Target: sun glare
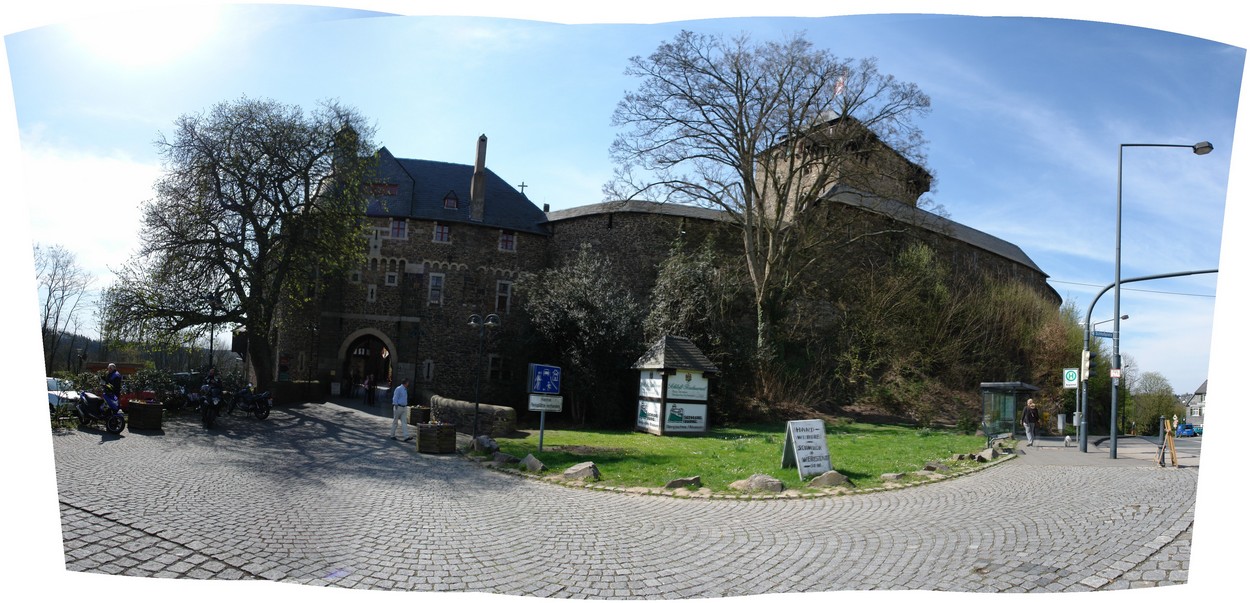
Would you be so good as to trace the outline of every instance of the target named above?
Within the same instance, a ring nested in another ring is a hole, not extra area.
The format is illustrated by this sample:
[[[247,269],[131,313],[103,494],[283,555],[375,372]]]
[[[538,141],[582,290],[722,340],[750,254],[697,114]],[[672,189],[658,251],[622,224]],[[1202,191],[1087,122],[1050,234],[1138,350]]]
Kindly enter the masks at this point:
[[[124,68],[139,68],[159,66],[182,57],[210,38],[218,30],[218,9],[214,6],[185,6],[165,9],[111,14],[83,19],[69,26],[74,38],[98,59],[113,63]]]

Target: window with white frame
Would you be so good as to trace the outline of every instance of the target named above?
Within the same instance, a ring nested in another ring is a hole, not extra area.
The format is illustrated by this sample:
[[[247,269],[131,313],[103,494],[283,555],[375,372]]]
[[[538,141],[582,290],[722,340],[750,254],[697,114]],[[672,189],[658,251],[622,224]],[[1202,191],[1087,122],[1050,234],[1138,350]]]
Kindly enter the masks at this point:
[[[377,298],[377,292],[376,285],[372,284],[367,286],[367,302],[375,302]]]
[[[385,284],[388,286],[398,286],[398,272],[387,272],[385,275]]]
[[[432,305],[441,305],[443,302],[443,296],[445,281],[445,275],[440,273],[431,273],[428,278],[428,303]]]
[[[431,359],[425,359],[422,364],[421,373],[422,381],[426,383],[432,383],[434,374],[434,361]]]
[[[517,243],[516,233],[511,231],[500,231],[498,248],[500,251],[511,252],[515,252]]]
[[[392,219],[391,223],[389,236],[393,239],[397,239],[406,240],[407,238],[406,220],[402,219]]]
[[[441,224],[435,223],[433,238],[433,242],[444,243],[451,243],[450,226],[446,224]]]
[[[512,290],[512,283],[508,281],[497,281],[497,287],[495,308],[495,312],[505,314],[509,313]]]

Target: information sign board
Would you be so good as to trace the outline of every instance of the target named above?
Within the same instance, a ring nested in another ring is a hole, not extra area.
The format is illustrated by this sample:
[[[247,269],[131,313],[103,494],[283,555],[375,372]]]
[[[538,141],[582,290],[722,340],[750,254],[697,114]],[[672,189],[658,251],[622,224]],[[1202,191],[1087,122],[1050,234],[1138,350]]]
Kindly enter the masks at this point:
[[[555,395],[560,393],[560,389],[561,371],[560,367],[531,363],[529,366],[529,393]]]
[[[669,377],[667,381],[667,400],[683,400],[704,401],[708,400],[708,392],[709,382],[702,371],[678,370],[675,375]]]
[[[645,431],[656,434],[661,434],[661,403],[657,401],[645,400],[639,400],[639,411],[636,425],[639,430]]]
[[[702,432],[707,430],[707,404],[676,403],[670,402],[665,405],[667,409],[664,419],[664,428],[666,432]]]
[[[528,409],[531,411],[554,412],[562,412],[562,396],[552,396],[536,394],[529,395],[529,405]]]
[[[1064,389],[1077,389],[1079,385],[1080,370],[1076,368],[1067,368],[1063,370],[1064,384]]]
[[[831,459],[827,444],[824,424],[823,420],[788,421],[782,459],[782,468],[797,467],[800,479],[806,479],[811,476],[818,476],[832,470]]]

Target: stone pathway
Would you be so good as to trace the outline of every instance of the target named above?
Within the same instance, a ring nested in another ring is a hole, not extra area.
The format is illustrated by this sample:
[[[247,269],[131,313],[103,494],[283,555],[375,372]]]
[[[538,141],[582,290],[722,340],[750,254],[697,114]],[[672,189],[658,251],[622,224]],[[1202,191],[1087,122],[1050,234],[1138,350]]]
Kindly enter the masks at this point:
[[[794,500],[696,500],[569,488],[488,471],[461,457],[417,454],[413,445],[388,440],[388,419],[330,403],[278,408],[267,421],[227,416],[219,429],[207,432],[189,417],[167,420],[161,433],[125,432],[118,438],[87,429],[53,434],[67,570],[128,576],[260,580],[355,589],[464,592],[567,598],[683,598],[874,589],[979,592],[1073,592],[1167,585],[1185,582],[1198,469],[1007,462],[980,472],[919,487],[848,496]],[[108,456],[112,472],[93,470]]]

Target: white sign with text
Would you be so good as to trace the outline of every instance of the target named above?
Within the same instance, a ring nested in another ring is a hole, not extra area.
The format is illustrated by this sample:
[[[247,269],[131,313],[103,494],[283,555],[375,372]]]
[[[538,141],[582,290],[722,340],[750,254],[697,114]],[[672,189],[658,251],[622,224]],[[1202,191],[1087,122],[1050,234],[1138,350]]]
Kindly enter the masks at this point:
[[[661,407],[661,403],[647,400],[639,400],[639,407],[638,418],[636,423],[637,429],[657,434],[661,433],[660,425]]]
[[[811,476],[818,476],[832,470],[831,459],[826,438],[824,422],[820,420],[788,421],[783,451],[782,468],[798,467],[800,479],[806,479]]]
[[[667,384],[667,400],[683,400],[704,401],[708,400],[708,380],[701,371],[678,370],[675,375],[669,377]]]

